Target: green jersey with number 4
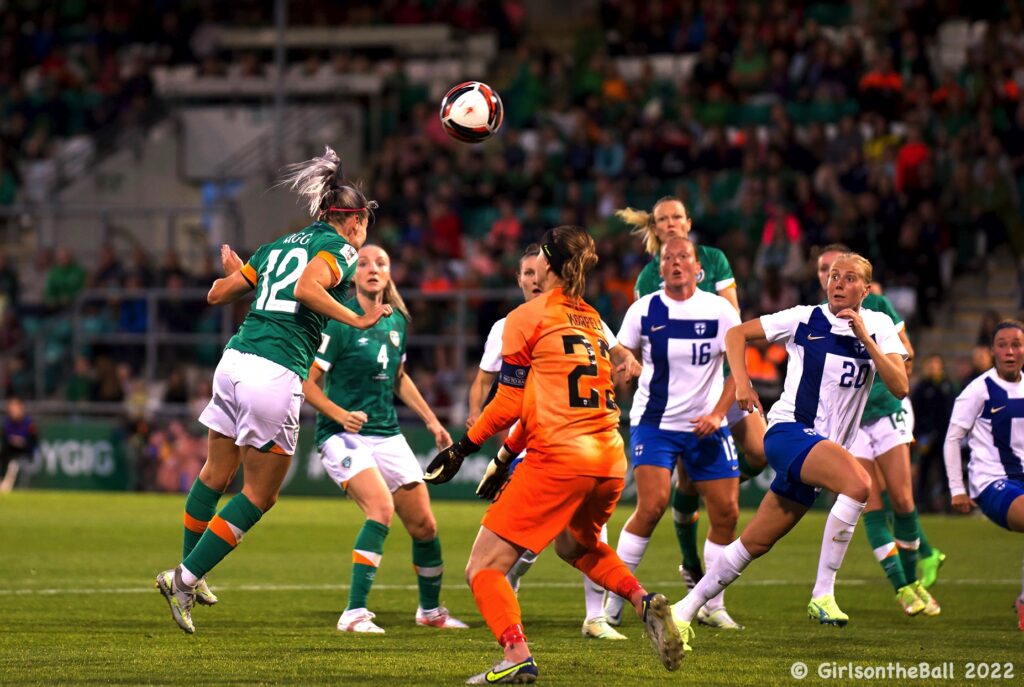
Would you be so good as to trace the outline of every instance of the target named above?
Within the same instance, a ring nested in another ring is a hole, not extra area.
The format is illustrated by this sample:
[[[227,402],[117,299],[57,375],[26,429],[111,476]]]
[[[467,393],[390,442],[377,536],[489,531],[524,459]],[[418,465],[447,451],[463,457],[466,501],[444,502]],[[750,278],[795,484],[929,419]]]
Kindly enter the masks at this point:
[[[697,258],[702,270],[697,274],[698,288],[709,293],[716,294],[721,290],[735,284],[735,279],[727,258],[723,252],[719,249],[698,244]],[[660,262],[657,258],[650,261],[643,269],[637,279],[635,286],[635,298],[638,299],[663,288],[663,280],[660,274]]]
[[[393,436],[400,433],[394,400],[396,380],[405,354],[406,319],[396,310],[368,330],[359,330],[331,320],[323,334],[322,342],[316,354],[316,365],[325,371],[324,392],[331,401],[347,411],[363,411],[368,417],[359,434],[376,436]],[[316,445],[321,445],[330,437],[345,430],[341,425],[323,414],[317,414]],[[356,298],[352,298],[344,304],[360,315],[364,313]]]
[[[889,390],[881,379],[876,374],[861,420],[861,425],[877,419],[902,412],[902,403]],[[904,322],[891,303],[885,296],[872,293],[869,293],[862,303],[862,307],[869,310],[880,312],[889,316],[899,331],[903,329]]]
[[[357,250],[336,232],[332,226],[323,222],[316,222],[306,228],[259,247],[242,269],[242,274],[256,289],[256,295],[239,330],[227,343],[226,348],[256,355],[277,363],[306,379],[323,330],[329,319],[298,302],[294,296],[294,286],[309,262],[318,256],[327,261],[339,283],[327,291],[340,304],[344,299],[358,260]]]

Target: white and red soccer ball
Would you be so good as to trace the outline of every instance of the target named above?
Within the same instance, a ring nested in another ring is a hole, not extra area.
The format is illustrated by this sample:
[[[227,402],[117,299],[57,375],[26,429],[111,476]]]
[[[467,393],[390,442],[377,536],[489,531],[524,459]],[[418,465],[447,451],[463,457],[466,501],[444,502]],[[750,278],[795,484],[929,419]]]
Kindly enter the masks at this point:
[[[440,117],[441,123],[447,135],[459,141],[471,143],[479,143],[489,138],[499,130],[503,120],[503,105],[497,92],[488,85],[481,82],[469,81],[454,86],[441,100]]]

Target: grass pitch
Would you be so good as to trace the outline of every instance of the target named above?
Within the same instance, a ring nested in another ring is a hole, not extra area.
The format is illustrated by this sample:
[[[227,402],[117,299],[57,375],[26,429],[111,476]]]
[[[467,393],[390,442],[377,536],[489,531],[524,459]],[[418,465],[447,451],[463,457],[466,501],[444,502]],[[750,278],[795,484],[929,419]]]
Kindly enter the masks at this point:
[[[483,503],[434,503],[448,569],[442,599],[455,615],[473,625],[469,631],[442,631],[413,625],[417,599],[409,539],[396,518],[369,603],[386,635],[360,636],[339,633],[333,628],[346,600],[352,542],[363,519],[355,504],[342,498],[284,498],[209,578],[222,602],[193,611],[198,633],[188,637],[172,622],[166,603],[152,586],[155,573],[179,562],[183,496],[57,492],[17,492],[0,498],[0,684],[23,684],[457,684],[499,659],[499,650],[477,612],[461,573],[483,510]],[[813,513],[767,556],[756,562],[726,594],[729,611],[748,628],[738,633],[698,628],[694,651],[677,673],[666,673],[643,638],[640,623],[629,617],[622,628],[630,641],[605,643],[580,637],[583,603],[579,574],[546,551],[524,581],[520,596],[527,633],[545,684],[599,685],[660,684],[743,685],[800,684],[789,673],[795,660],[808,664],[811,675],[801,683],[823,684],[816,671],[820,663],[861,666],[953,662],[954,684],[966,684],[967,663],[995,663],[1017,683],[1024,675],[1024,633],[1017,631],[1011,602],[1019,591],[1024,538],[1004,531],[979,518],[926,517],[923,524],[933,544],[949,555],[934,591],[944,610],[939,618],[904,618],[859,528],[839,578],[838,600],[852,618],[847,629],[821,627],[804,616],[815,572],[824,513]],[[676,572],[678,553],[668,517],[656,534],[638,574],[649,589],[662,591],[674,602],[684,591]],[[621,507],[610,525],[614,541],[630,506]],[[905,679],[880,682],[919,685],[929,681]]]

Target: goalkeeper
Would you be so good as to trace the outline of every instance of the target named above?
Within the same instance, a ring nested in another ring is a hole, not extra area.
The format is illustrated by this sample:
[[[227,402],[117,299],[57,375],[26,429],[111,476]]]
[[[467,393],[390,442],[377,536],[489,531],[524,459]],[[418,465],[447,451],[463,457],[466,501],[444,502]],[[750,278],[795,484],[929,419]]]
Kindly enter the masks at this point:
[[[683,658],[683,645],[662,595],[647,592],[610,547],[599,540],[600,530],[611,515],[623,488],[626,464],[612,384],[612,362],[604,328],[596,311],[582,299],[586,274],[598,262],[593,240],[581,227],[559,227],[545,234],[536,274],[546,293],[510,313],[503,333],[502,364],[497,395],[463,439],[439,454],[427,468],[426,482],[445,483],[455,476],[464,458],[477,450],[483,441],[520,418],[528,441],[528,454],[485,515],[467,566],[467,578],[480,612],[505,652],[502,662],[469,680],[469,684],[519,683],[535,681],[538,671],[527,643],[518,601],[504,575],[525,550],[540,552],[553,540],[558,555],[597,583],[630,601],[646,626],[647,633],[666,669],[675,670]],[[617,371],[635,375],[640,365],[618,348],[615,362]],[[495,463],[494,481],[501,480],[501,468]]]

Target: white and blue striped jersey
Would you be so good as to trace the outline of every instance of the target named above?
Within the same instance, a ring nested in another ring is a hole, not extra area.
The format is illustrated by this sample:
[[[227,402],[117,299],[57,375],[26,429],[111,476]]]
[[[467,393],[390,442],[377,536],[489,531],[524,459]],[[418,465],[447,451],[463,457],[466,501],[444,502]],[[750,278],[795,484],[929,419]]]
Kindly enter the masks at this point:
[[[769,427],[777,423],[797,422],[814,429],[817,433],[847,448],[853,443],[872,384],[876,368],[865,347],[853,333],[847,320],[836,318],[825,304],[817,306],[799,306],[759,318],[769,342],[784,342],[789,357],[783,393],[767,415]],[[897,328],[886,314],[860,308],[859,313],[869,334],[885,355],[897,353],[906,358],[907,352],[899,338]]]
[[[675,301],[660,290],[634,301],[625,315],[618,337],[620,343],[632,350],[641,350],[643,367],[630,415],[631,426],[644,425],[674,431],[692,431],[693,426],[689,421],[711,412],[721,395],[724,381],[723,368],[726,331],[740,323],[738,313],[728,300],[717,295],[698,290],[686,301]]]
[[[991,484],[999,480],[1010,479],[1024,482],[1024,420],[1024,381],[1014,383],[1002,380],[994,368],[969,383],[956,399],[950,421],[950,434],[960,427],[967,434],[970,453],[968,468],[970,495],[974,499]],[[959,469],[948,470],[951,493],[963,493],[962,475]],[[960,462],[957,454],[955,464],[959,468]]]

